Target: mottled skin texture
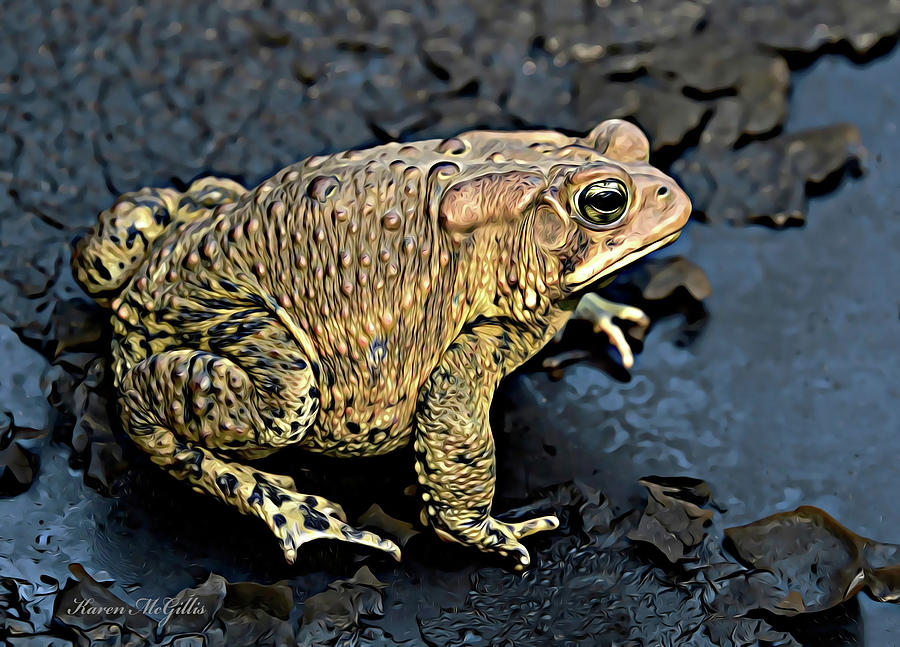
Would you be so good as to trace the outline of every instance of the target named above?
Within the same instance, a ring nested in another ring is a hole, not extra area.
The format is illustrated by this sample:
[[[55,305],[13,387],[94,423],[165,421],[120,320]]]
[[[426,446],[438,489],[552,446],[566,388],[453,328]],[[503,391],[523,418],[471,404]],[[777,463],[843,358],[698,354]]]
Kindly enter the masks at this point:
[[[155,463],[193,486],[264,520],[280,540],[290,562],[304,541],[333,537],[400,554],[393,542],[349,526],[340,505],[296,491],[291,478],[265,473],[244,463],[290,445],[335,456],[383,455],[413,440],[424,518],[442,538],[513,557],[519,569],[530,561],[520,538],[559,525],[554,516],[507,524],[490,516],[495,477],[494,445],[488,419],[492,396],[500,380],[541,348],[575,312],[608,333],[631,364],[621,332],[610,324],[612,314],[645,323],[642,313],[586,295],[575,309],[580,289],[675,238],[691,212],[688,199],[672,180],[647,164],[647,140],[635,126],[612,119],[579,140],[551,131],[509,133],[474,131],[449,139],[390,145],[303,160],[249,191],[229,180],[204,177],[182,194],[171,189],[146,189],[123,196],[76,245],[72,268],[81,286],[112,311],[114,375],[124,427]],[[596,212],[578,202],[588,187],[592,206],[622,205],[597,227]]]

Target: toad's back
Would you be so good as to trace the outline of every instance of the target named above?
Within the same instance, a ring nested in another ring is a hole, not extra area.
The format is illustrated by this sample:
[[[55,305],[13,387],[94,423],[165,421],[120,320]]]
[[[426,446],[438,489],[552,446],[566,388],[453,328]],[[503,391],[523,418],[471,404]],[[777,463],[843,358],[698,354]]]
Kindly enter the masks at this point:
[[[288,167],[231,205],[175,224],[159,239],[135,278],[114,303],[120,360],[116,372],[120,376],[142,359],[170,348],[219,349],[220,337],[246,336],[250,344],[254,322],[273,315],[280,319],[293,342],[301,345],[311,364],[320,397],[319,426],[328,433],[311,433],[310,442],[319,436],[327,446],[338,440],[350,454],[375,441],[402,440],[415,405],[415,394],[463,323],[464,307],[453,294],[464,291],[457,269],[458,255],[423,200],[430,182],[439,181],[417,165],[340,159],[316,166],[316,160]]]
[[[436,203],[449,184],[490,171],[496,176],[546,164],[549,152],[566,159],[597,154],[577,146],[562,155],[557,147],[568,139],[553,132],[526,142],[500,133],[473,133],[446,140],[429,140],[410,145],[388,144],[371,149],[310,158],[286,168],[251,191],[221,204],[207,198],[205,212],[187,197],[181,198],[176,214],[115,304],[119,376],[148,356],[171,348],[190,347],[223,353],[220,337],[248,336],[259,319],[275,314],[309,358],[320,398],[317,432],[308,436],[313,448],[352,453],[388,452],[406,439],[417,392],[455,336],[495,285],[496,250],[455,243],[441,225]]]

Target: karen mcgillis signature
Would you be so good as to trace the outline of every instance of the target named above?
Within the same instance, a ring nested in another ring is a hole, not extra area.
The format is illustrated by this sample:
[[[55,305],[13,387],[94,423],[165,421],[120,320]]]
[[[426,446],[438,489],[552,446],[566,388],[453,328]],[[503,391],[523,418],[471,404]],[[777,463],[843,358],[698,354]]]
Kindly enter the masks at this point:
[[[94,598],[80,598],[76,597],[70,607],[66,609],[66,613],[73,615],[115,616],[144,614],[151,616],[163,616],[167,620],[173,615],[203,615],[207,613],[206,605],[199,599],[195,597],[149,597],[136,599],[135,606],[119,605],[104,605],[96,602]]]

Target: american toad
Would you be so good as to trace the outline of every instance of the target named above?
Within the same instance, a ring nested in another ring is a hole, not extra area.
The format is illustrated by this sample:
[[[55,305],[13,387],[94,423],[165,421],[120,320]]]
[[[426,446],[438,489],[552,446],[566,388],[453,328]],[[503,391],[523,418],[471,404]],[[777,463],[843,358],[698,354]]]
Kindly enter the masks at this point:
[[[265,522],[281,542],[288,562],[305,541],[331,537],[400,554],[395,543],[350,526],[340,506],[319,496],[298,493],[291,478],[255,470],[248,462],[290,445],[334,456],[377,455],[413,442],[424,518],[441,538],[511,557],[521,570],[530,560],[520,538],[559,525],[553,515],[510,524],[490,516],[495,479],[494,445],[488,419],[493,392],[501,379],[540,349],[575,315],[590,319],[618,345],[627,366],[632,358],[612,315],[647,323],[640,311],[606,302],[583,289],[676,238],[690,215],[690,201],[673,180],[648,164],[648,142],[637,126],[610,119],[580,139],[549,131],[503,133],[477,130],[450,139],[391,144],[308,159],[288,167],[250,191],[230,180],[204,177],[184,191],[151,188],[123,195],[76,244],[72,268],[83,289],[112,310],[114,374],[122,420],[131,438],[167,472]]]

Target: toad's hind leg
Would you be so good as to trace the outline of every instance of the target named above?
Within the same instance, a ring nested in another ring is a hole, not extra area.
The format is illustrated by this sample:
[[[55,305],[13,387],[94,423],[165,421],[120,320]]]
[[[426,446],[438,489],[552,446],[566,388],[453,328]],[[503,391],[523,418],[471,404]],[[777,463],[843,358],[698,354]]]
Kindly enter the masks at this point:
[[[236,182],[225,178],[206,177],[197,180],[183,193],[171,188],[145,188],[119,196],[113,206],[101,213],[91,231],[76,242],[71,260],[73,276],[83,289],[101,305],[108,306],[117,294],[124,288],[150,255],[153,242],[170,228],[207,215],[214,209],[236,202],[247,191]]]
[[[269,396],[261,396],[245,371],[231,360],[211,353],[189,350],[169,350],[137,363],[123,378],[120,400],[124,425],[133,440],[150,455],[151,460],[177,478],[188,481],[198,490],[210,494],[248,514],[260,517],[280,540],[287,560],[293,562],[300,545],[315,539],[329,538],[365,545],[389,552],[399,559],[399,549],[394,543],[348,525],[342,507],[321,497],[297,493],[290,477],[266,473],[226,458],[228,451],[237,451],[249,456],[269,454],[278,444],[266,422],[273,407]],[[282,407],[275,416],[291,430],[290,409]]]

